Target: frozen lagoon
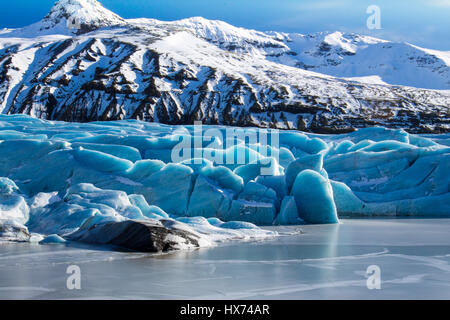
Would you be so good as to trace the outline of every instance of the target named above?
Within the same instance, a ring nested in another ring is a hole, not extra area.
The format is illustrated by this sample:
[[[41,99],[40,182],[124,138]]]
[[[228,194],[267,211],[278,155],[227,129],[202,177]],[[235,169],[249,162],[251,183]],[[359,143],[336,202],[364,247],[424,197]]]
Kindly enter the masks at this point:
[[[183,251],[162,255],[103,251],[94,247],[70,245],[46,245],[9,243],[0,245],[0,299],[450,299],[450,220],[440,219],[371,219],[351,220],[343,219],[339,225],[309,225],[298,227],[269,227],[281,233],[280,237],[262,241],[226,243],[217,247]],[[67,266],[76,264],[81,268],[81,290],[70,291],[66,288]],[[381,268],[381,290],[368,290],[366,284],[366,269],[374,264]]]

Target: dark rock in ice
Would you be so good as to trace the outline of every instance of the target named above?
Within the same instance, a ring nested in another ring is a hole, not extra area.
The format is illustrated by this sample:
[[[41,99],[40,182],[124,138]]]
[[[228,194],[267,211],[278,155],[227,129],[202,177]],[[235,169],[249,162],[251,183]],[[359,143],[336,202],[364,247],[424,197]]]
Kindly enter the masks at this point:
[[[2,241],[23,242],[27,242],[30,240],[31,236],[27,228],[24,226],[20,224],[9,221],[4,222],[0,221],[0,242]]]
[[[175,228],[171,228],[169,221],[164,225],[165,221],[156,221],[144,220],[140,221],[132,220],[107,223],[93,226],[88,229],[81,229],[65,238],[69,240],[93,244],[111,245],[139,252],[166,252],[186,248],[195,248],[199,247],[199,236],[188,231]]]

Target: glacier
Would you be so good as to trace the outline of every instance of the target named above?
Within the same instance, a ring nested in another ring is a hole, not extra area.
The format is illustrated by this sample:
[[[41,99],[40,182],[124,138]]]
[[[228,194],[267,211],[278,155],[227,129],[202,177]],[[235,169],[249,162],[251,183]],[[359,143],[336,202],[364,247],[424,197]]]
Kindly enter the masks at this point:
[[[255,128],[235,128],[243,132],[244,141],[237,139],[235,146],[227,148],[226,138],[197,142],[194,133],[200,129],[193,125],[175,126],[131,120],[105,122],[75,123],[42,120],[23,115],[0,115],[0,238],[4,241],[35,241],[46,244],[74,241],[123,247],[133,250],[156,252],[213,245],[221,241],[259,239],[277,236],[276,232],[266,230],[260,226],[338,223],[341,217],[450,217],[450,135],[413,135],[402,130],[373,127],[339,135],[313,134],[291,131],[265,130],[277,135],[276,144],[246,141],[247,134],[260,130]],[[188,156],[172,162],[174,147],[191,140]],[[224,133],[231,128],[222,126],[200,126],[201,133]],[[244,163],[223,161],[228,156],[246,159]]]

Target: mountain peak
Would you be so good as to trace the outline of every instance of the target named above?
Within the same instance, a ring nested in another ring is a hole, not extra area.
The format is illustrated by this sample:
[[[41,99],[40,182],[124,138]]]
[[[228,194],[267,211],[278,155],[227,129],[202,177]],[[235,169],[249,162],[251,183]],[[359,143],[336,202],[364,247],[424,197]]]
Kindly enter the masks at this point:
[[[109,10],[103,7],[99,1],[95,0],[60,0],[54,4],[48,15],[42,20],[41,32],[50,29],[68,29],[69,33],[80,34],[92,31],[104,27],[124,24],[125,22],[122,18]]]

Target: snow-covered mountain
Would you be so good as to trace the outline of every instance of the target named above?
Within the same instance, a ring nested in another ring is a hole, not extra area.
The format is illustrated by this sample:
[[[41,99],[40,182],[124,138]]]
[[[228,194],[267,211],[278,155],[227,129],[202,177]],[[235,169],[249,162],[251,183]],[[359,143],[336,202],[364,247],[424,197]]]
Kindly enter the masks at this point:
[[[39,22],[30,26],[21,29],[18,33],[24,37],[58,34],[75,35],[85,33],[96,30],[100,28],[122,25],[126,25],[126,21],[117,15],[103,7],[97,0],[65,0],[56,2],[48,14]]]
[[[448,132],[450,128],[450,53],[425,49],[405,43],[395,43],[360,35],[336,33],[325,33],[309,35],[263,32],[234,27],[224,22],[195,18],[169,22],[147,19],[125,20],[105,8],[96,0],[60,0],[44,19],[28,27],[0,31],[0,112],[5,114],[24,113],[40,118],[73,121],[109,120],[131,118],[172,124],[191,123],[197,119],[212,124],[271,127],[319,132],[340,132],[363,126],[380,125],[407,129],[412,132]]]

